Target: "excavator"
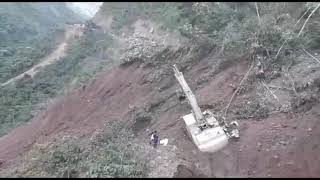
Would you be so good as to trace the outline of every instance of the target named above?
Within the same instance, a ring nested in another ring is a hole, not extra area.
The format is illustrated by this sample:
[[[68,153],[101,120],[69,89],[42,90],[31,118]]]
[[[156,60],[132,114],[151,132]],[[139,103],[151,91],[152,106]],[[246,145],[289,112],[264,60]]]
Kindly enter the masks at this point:
[[[175,64],[173,66],[174,74],[180,85],[180,86],[184,93],[186,98],[192,109],[191,113],[183,116],[182,118],[185,123],[187,131],[193,142],[200,151],[203,152],[213,153],[218,151],[225,147],[229,142],[230,140],[234,139],[238,139],[239,137],[238,123],[236,121],[232,121],[229,125],[224,119],[218,121],[214,114],[210,110],[206,110],[202,112],[193,93],[192,92],[184,78],[183,74],[179,71]]]

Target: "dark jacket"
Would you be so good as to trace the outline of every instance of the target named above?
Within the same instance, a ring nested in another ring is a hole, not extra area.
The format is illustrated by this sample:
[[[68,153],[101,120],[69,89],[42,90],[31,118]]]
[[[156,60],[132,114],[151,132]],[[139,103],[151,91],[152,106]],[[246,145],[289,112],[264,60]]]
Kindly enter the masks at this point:
[[[158,143],[159,137],[157,134],[154,134],[153,138],[154,136],[154,141],[153,139],[154,143]]]

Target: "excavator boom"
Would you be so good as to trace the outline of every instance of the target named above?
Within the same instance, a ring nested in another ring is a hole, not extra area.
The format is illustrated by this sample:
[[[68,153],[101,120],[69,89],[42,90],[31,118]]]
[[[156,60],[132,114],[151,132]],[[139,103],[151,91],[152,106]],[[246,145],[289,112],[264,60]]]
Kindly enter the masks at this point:
[[[174,74],[187,98],[188,101],[192,108],[192,113],[183,116],[184,121],[188,132],[190,136],[194,143],[200,151],[205,152],[215,152],[221,149],[228,144],[229,138],[238,136],[238,130],[232,131],[230,133],[225,130],[229,127],[224,125],[221,126],[220,124],[214,116],[209,110],[202,112],[197,102],[195,97],[184,78],[183,74],[179,71],[175,64],[173,66]]]
[[[203,115],[194,95],[186,82],[183,75],[178,69],[175,64],[174,66],[173,64],[174,73],[175,71],[175,76],[177,79],[188,100],[190,105],[191,105],[193,111],[197,122],[201,121],[203,119]]]

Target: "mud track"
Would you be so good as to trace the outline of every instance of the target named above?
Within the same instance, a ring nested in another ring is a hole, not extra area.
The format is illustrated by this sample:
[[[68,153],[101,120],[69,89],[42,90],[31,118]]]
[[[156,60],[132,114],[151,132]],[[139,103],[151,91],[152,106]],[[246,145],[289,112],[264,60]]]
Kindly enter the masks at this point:
[[[4,83],[1,84],[1,86],[6,86],[6,85],[18,80],[22,78],[27,75],[34,77],[35,74],[39,72],[40,69],[55,62],[59,60],[66,55],[65,54],[69,42],[77,36],[80,37],[82,34],[82,29],[75,25],[74,26],[70,26],[66,28],[66,33],[65,31],[64,37],[62,41],[53,52],[52,52],[47,56],[43,58],[40,62],[28,70],[24,72],[19,75],[8,80]]]

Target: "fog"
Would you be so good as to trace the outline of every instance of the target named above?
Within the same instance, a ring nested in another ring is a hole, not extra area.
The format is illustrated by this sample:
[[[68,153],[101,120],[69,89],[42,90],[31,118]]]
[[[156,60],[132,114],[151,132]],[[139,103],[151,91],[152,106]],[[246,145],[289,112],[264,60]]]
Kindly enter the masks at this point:
[[[96,14],[100,7],[103,3],[104,2],[69,2],[71,3],[67,3],[68,7],[74,11],[75,12],[83,16],[84,18],[89,19],[93,17]]]

